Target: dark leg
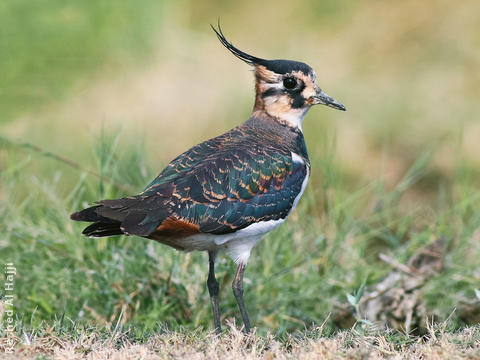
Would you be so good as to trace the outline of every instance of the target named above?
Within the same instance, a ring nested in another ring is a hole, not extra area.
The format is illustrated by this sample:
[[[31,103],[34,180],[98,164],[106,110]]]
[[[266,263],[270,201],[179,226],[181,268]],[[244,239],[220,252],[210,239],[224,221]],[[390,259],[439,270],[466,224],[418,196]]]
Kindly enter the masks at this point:
[[[218,302],[219,288],[219,284],[215,277],[215,273],[214,269],[215,265],[215,260],[216,252],[209,252],[209,272],[207,281],[207,285],[209,292],[213,310],[214,323],[215,329],[217,334],[221,334],[221,330],[220,317]]]
[[[243,296],[244,289],[243,288],[243,278],[244,272],[246,265],[242,263],[240,263],[237,270],[235,277],[232,284],[233,292],[238,304],[242,317],[244,325],[244,332],[250,332],[251,327],[247,312],[245,306]]]

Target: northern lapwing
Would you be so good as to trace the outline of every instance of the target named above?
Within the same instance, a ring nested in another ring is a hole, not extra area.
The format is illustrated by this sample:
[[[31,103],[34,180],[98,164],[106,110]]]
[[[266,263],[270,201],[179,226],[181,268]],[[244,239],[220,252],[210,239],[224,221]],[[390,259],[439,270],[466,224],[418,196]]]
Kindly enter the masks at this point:
[[[250,55],[238,49],[226,39],[219,25],[217,29],[212,27],[221,43],[235,56],[253,67],[255,78],[255,101],[252,115],[246,122],[221,135],[198,144],[177,157],[139,194],[125,198],[99,201],[93,206],[72,214],[71,220],[93,222],[82,231],[85,236],[98,237],[121,235],[135,235],[157,241],[183,251],[207,251],[209,256],[209,268],[207,284],[212,304],[215,329],[220,334],[221,328],[218,301],[219,287],[214,270],[216,254],[225,251],[238,266],[232,286],[244,324],[244,330],[248,332],[251,326],[243,299],[243,281],[244,271],[252,249],[264,235],[281,225],[296,206],[305,189],[310,173],[310,164],[302,129],[302,120],[311,106],[321,104],[344,111],[344,106],[323,92],[317,84],[314,70],[305,63],[287,60],[267,60]]]

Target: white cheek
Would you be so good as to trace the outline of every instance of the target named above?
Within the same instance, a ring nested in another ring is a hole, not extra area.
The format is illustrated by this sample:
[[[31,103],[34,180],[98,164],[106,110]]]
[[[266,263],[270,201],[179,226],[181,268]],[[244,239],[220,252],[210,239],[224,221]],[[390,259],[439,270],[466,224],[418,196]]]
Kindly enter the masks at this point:
[[[266,106],[273,105],[271,104],[285,105],[289,105],[289,98],[285,95],[280,95],[282,96],[275,95],[277,96],[269,96],[265,98],[264,102]]]

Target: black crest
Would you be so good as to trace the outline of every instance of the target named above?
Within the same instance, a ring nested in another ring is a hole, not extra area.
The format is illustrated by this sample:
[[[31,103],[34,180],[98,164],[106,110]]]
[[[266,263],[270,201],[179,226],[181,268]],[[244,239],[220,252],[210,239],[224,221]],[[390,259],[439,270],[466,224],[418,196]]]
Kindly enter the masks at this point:
[[[212,25],[210,25],[216,34],[221,43],[233,54],[238,58],[248,64],[253,66],[261,64],[267,61],[266,60],[252,56],[242,51],[237,48],[230,42],[226,39],[223,33],[220,24],[220,20],[218,23],[218,30]]]
[[[268,69],[278,74],[287,74],[293,71],[300,71],[306,74],[311,74],[313,71],[310,66],[304,63],[296,61],[288,60],[267,60],[253,56],[242,51],[237,48],[230,42],[226,39],[223,33],[219,21],[217,30],[212,24],[211,26],[220,41],[230,52],[243,61],[248,64],[252,66],[263,65]]]

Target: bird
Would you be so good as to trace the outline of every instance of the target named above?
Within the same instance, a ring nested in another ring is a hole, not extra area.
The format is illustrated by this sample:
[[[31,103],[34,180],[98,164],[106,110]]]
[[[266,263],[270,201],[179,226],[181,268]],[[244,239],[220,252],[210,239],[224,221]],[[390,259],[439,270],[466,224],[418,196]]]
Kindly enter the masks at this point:
[[[82,210],[71,214],[72,220],[92,223],[81,232],[86,236],[95,238],[119,235],[134,235],[156,241],[182,251],[208,251],[208,270],[207,285],[213,312],[215,333],[221,334],[221,321],[219,307],[219,284],[215,276],[215,261],[219,252],[226,253],[238,266],[231,286],[243,321],[243,331],[250,332],[251,325],[244,301],[243,276],[253,247],[267,234],[282,224],[296,206],[306,187],[311,172],[311,168],[302,128],[302,122],[308,110],[318,104],[345,111],[345,106],[328,95],[317,85],[315,71],[306,63],[290,60],[268,60],[253,56],[239,49],[226,39],[219,22],[217,27],[211,26],[221,44],[235,56],[253,68],[255,83],[255,97],[253,110],[249,119],[225,133],[194,146],[172,160],[156,178],[139,194],[123,198],[101,200]]]

